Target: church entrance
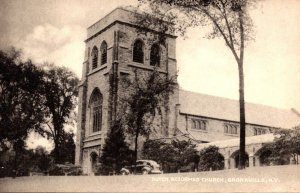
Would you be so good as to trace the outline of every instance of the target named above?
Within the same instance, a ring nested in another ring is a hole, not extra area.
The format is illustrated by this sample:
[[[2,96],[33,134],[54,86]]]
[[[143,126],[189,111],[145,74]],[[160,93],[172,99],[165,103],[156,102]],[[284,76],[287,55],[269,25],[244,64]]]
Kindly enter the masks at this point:
[[[93,175],[97,172],[96,169],[97,171],[98,156],[95,152],[92,152],[90,155],[90,170],[89,174],[92,175]]]

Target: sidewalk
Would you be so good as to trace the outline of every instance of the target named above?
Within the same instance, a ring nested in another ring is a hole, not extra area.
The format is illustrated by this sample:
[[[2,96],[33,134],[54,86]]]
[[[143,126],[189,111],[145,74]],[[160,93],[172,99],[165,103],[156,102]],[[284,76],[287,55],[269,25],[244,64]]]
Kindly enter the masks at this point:
[[[9,178],[0,179],[0,191],[3,192],[300,192],[300,165],[289,165],[287,166],[277,166],[248,168],[245,170],[226,170],[209,172],[181,173],[156,175],[136,176],[70,176],[72,177],[64,176],[59,177],[45,176],[20,177],[15,179]]]

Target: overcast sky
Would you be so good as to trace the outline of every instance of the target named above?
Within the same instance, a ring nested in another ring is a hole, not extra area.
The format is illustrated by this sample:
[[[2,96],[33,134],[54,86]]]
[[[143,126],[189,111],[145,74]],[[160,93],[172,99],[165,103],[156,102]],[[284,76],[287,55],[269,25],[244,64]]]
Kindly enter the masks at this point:
[[[81,72],[84,50],[84,42],[86,35],[86,28],[104,16],[118,6],[127,5],[136,5],[137,1],[131,0],[12,0],[0,0],[0,49],[10,46],[22,48],[26,56],[40,63],[46,61],[69,67],[81,77]],[[256,27],[256,39],[247,46],[245,54],[245,98],[247,102],[258,103],[288,109],[293,107],[300,110],[300,19],[300,0],[265,0],[260,2],[252,13],[253,20]],[[185,40],[179,36],[177,40],[177,56],[180,86],[184,89],[202,93],[230,98],[238,99],[238,79],[237,64],[222,40],[205,40],[203,30],[199,28],[190,30]]]

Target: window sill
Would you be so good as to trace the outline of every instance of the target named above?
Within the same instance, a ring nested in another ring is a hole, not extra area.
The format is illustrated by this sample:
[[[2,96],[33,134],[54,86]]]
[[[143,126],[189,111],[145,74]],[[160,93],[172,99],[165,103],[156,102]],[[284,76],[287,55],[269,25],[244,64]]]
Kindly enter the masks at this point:
[[[131,64],[128,64],[128,66],[139,68],[147,70],[152,70],[156,69],[157,71],[161,73],[165,73],[166,74],[167,72],[163,70],[162,71],[160,67],[156,67],[148,65],[147,65],[143,63],[132,62]]]
[[[239,135],[240,134],[234,134],[224,133],[224,135],[229,136],[235,136],[235,137]]]
[[[195,129],[191,129],[191,131],[201,132],[205,133],[209,133],[208,132],[207,130]]]
[[[84,141],[84,142],[88,142],[97,140],[102,138],[102,132],[96,132],[98,133],[94,133],[91,135],[87,136],[85,140]]]
[[[103,133],[103,131],[101,129],[100,131],[94,132],[93,132],[88,136],[90,137],[98,135]]]
[[[89,76],[93,74],[106,68],[107,68],[107,64],[108,63],[104,64],[96,68],[91,70],[92,71],[88,73],[88,77]]]

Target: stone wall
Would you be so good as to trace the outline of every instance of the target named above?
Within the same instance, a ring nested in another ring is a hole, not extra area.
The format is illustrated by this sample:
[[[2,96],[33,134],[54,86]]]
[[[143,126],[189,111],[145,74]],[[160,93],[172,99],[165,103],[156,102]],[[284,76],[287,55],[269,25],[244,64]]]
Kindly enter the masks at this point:
[[[239,131],[239,122],[237,122],[226,120],[222,120],[211,118],[188,115],[179,113],[178,118],[177,125],[178,123],[178,128],[182,130],[183,131],[187,131],[193,136],[199,140],[201,140],[207,142],[217,141],[231,139],[239,137],[240,132]],[[246,137],[255,135],[254,134],[254,128],[260,128],[265,130],[266,134],[271,132],[269,127],[265,126],[255,125],[246,124]],[[192,120],[201,120],[206,121],[206,130],[194,129],[192,126]],[[238,132],[237,134],[233,134],[225,133],[224,130],[224,126],[225,124],[229,124],[236,125],[238,128]]]
[[[124,21],[130,17],[126,11],[117,9],[103,19],[88,28],[88,37],[86,41],[86,47],[81,84],[79,88],[79,102],[78,117],[79,115],[76,149],[76,164],[82,164],[85,173],[91,173],[91,153],[96,153],[100,156],[111,122],[114,108],[120,116],[123,113],[119,103],[121,98],[126,95],[128,91],[120,86],[120,80],[125,76],[132,79],[135,72],[138,74],[139,78],[145,78],[155,69],[150,64],[150,49],[153,42],[156,42],[151,33],[143,34],[138,32],[134,26],[123,23],[115,22],[122,18]],[[178,102],[177,92],[164,101],[162,107],[157,112],[153,122],[154,130],[157,131],[157,135],[151,137],[167,136],[174,131],[175,121],[175,107]],[[167,47],[161,46],[161,56],[160,67],[156,68],[162,76],[175,77],[177,72],[175,50],[175,37],[170,35],[167,41]],[[97,132],[92,132],[91,110],[88,106],[92,92],[98,87],[103,97],[102,116],[102,124],[101,131]],[[136,39],[141,39],[144,43],[144,63],[140,64],[132,61],[132,48]],[[107,64],[100,65],[101,58],[100,47],[103,40],[108,44],[107,54]],[[91,51],[95,45],[98,50],[98,67],[92,70],[92,64]],[[141,143],[144,141],[141,137]]]

